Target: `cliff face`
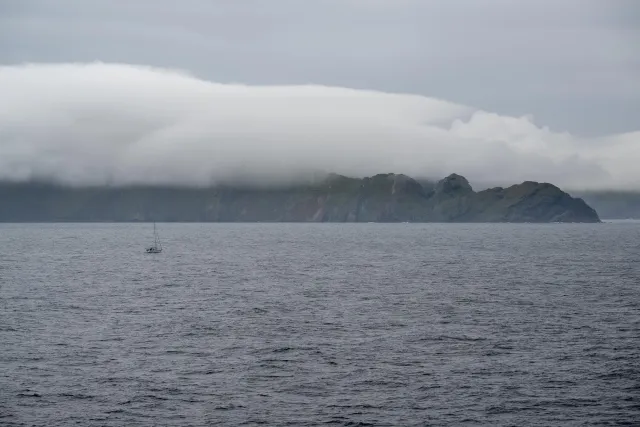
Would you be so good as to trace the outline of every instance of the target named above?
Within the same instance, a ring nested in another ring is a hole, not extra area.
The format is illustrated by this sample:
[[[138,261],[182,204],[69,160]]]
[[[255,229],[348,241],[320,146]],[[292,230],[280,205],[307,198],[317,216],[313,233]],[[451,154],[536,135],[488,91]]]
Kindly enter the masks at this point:
[[[524,183],[506,188],[495,188],[482,191],[473,195],[472,209],[470,213],[474,221],[489,222],[599,222],[599,217],[595,210],[589,206],[581,199],[572,197],[555,186],[547,183],[525,182]]]
[[[432,185],[424,185],[407,176],[392,174],[381,174],[369,178],[355,179],[333,174],[319,184],[272,189],[241,188],[237,187],[195,188],[123,187],[70,188],[44,184],[0,184],[0,221],[147,221],[302,222],[581,222],[600,222],[597,213],[580,199],[573,198],[553,185],[528,182],[506,188],[495,188],[475,193],[465,177],[454,174]]]

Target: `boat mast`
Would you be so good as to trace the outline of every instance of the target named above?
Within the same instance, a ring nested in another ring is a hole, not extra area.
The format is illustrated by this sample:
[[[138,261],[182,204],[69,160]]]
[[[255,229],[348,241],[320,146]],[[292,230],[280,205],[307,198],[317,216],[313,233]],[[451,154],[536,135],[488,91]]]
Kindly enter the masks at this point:
[[[155,248],[159,248],[160,247],[158,235],[156,229],[156,223],[154,220],[154,236]]]

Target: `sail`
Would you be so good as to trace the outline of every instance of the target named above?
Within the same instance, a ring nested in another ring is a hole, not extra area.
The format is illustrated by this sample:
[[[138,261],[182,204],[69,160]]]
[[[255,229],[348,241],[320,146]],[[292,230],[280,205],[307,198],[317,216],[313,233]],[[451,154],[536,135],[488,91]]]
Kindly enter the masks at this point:
[[[162,246],[158,235],[155,220],[154,223],[153,227],[154,235],[154,243],[150,248],[149,246],[146,250],[147,253],[158,253],[162,252]]]
[[[154,244],[156,248],[161,250],[162,248],[158,234],[156,228],[156,224],[154,221]]]

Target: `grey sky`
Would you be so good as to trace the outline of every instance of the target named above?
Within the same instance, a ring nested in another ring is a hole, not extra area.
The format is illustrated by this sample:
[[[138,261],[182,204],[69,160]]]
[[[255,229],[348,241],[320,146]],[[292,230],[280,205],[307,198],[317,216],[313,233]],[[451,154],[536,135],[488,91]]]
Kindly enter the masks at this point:
[[[627,0],[271,0],[0,0],[0,63],[102,61],[181,68],[207,80],[256,84],[290,84],[313,83],[421,94],[509,115],[532,114],[539,125],[548,125],[555,130],[588,135],[599,135],[637,130],[640,111],[640,2]]]

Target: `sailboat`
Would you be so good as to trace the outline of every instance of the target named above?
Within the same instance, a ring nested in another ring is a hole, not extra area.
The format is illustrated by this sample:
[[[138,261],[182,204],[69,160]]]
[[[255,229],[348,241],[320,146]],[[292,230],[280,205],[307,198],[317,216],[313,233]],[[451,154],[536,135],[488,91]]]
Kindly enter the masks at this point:
[[[161,253],[162,251],[162,246],[159,239],[156,229],[156,225],[155,220],[153,225],[154,235],[154,244],[146,249],[146,253]]]

